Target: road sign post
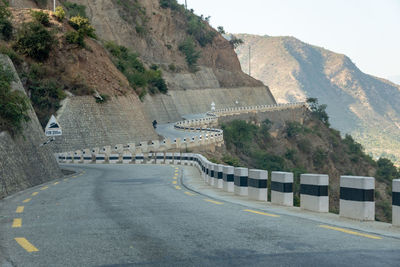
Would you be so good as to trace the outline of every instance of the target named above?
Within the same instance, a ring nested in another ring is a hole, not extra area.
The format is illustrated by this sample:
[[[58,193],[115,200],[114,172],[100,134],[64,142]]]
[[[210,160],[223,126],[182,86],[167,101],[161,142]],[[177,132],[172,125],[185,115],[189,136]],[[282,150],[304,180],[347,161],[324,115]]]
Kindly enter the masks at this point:
[[[46,126],[45,131],[45,135],[49,137],[61,136],[62,134],[62,130],[58,122],[54,116],[55,115],[52,115],[47,125]]]

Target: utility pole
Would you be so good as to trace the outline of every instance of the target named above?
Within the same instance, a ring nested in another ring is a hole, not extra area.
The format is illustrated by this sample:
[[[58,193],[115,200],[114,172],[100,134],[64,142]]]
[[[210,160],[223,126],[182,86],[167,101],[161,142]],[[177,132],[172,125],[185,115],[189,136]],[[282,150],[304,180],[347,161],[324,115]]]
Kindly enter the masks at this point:
[[[249,44],[249,76],[251,76],[251,47]]]
[[[53,12],[55,12],[56,6],[56,0],[53,0],[54,5],[53,6]]]
[[[187,0],[185,0],[185,7],[187,11]]]

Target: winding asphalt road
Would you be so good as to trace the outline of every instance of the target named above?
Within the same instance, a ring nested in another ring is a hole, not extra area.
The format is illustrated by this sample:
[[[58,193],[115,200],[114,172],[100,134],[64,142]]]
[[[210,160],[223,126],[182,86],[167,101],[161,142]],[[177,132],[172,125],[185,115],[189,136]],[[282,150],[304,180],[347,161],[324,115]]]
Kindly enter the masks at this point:
[[[298,217],[278,213],[274,210],[261,212],[241,205],[214,199],[186,189],[181,183],[181,178],[196,172],[188,167],[152,165],[67,165],[77,171],[77,175],[26,190],[0,201],[0,266],[228,266],[398,266],[400,259],[400,240],[390,237],[337,230],[334,225],[321,226],[318,222]]]

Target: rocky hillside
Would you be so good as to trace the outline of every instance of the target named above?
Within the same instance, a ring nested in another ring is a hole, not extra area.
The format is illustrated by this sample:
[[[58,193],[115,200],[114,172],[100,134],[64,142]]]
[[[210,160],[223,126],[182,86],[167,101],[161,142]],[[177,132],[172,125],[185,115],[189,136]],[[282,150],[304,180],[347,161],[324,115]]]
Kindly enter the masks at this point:
[[[391,221],[391,180],[397,178],[400,173],[388,159],[382,159],[375,161],[364,153],[361,145],[354,141],[352,137],[348,135],[343,139],[339,132],[329,127],[319,119],[323,111],[315,111],[311,112],[305,108],[298,109],[275,112],[269,112],[223,117],[219,119],[220,125],[224,131],[225,146],[213,153],[209,153],[208,157],[215,162],[251,168],[264,169],[270,171],[286,171],[293,172],[295,176],[295,205],[299,205],[299,178],[301,173],[315,173],[328,174],[330,179],[329,193],[330,197],[330,211],[335,213],[339,212],[339,187],[340,175],[372,176],[376,178],[376,219],[382,221]]]
[[[320,102],[328,105],[328,113],[333,126],[345,133],[350,133],[357,140],[363,144],[368,152],[372,152],[376,156],[384,156],[394,159],[393,154],[400,160],[400,140],[399,136],[400,122],[400,86],[383,79],[372,76],[361,72],[351,60],[344,55],[335,53],[325,49],[307,44],[293,37],[279,37],[259,36],[243,34],[237,36],[245,41],[245,45],[239,47],[236,51],[244,71],[248,71],[248,48],[250,44],[252,50],[251,67],[252,76],[261,80],[270,87],[273,94],[279,103],[294,101],[303,101],[308,97],[317,97]]]

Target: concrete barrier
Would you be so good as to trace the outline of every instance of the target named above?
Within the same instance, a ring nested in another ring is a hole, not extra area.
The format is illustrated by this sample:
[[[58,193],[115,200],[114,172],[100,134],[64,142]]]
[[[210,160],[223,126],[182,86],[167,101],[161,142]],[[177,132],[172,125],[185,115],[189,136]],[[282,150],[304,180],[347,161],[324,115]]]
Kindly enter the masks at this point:
[[[125,152],[123,153],[122,162],[124,164],[129,164],[133,162],[133,157],[131,152]]]
[[[189,163],[189,153],[182,153],[181,156],[182,156],[181,163],[183,165],[189,165],[190,161]]]
[[[395,226],[400,226],[400,179],[394,179],[392,182],[392,224]]]
[[[102,164],[106,162],[106,155],[104,154],[96,154],[95,159],[95,163],[98,164]]]
[[[171,166],[174,162],[173,155],[173,153],[166,153],[165,159],[165,163],[167,164],[171,164]]]
[[[73,152],[68,152],[66,156],[66,163],[73,163]]]
[[[288,206],[293,206],[293,173],[287,172],[272,172],[271,175],[271,203]]]
[[[75,151],[74,154],[74,163],[81,163],[83,162],[82,151],[78,150],[79,151]]]
[[[147,141],[145,142],[140,142],[139,146],[139,150],[140,149],[142,153],[145,153],[149,151],[148,149],[148,145]]]
[[[93,157],[90,149],[84,149],[83,152],[83,163],[88,164],[88,163],[92,163],[93,161]]]
[[[268,178],[268,171],[262,170],[250,169],[248,172],[248,193],[249,199],[253,200],[266,201],[268,200],[268,190],[267,186]]]
[[[206,160],[205,163],[205,180],[207,184],[211,184],[211,177],[210,179],[211,171],[211,163]]]
[[[246,168],[237,167],[235,168],[234,169],[234,191],[235,195],[243,196],[247,196],[248,194],[248,169]]]
[[[223,168],[224,166],[220,164],[216,164],[218,165],[214,165],[214,179],[215,179],[214,183],[214,187],[218,188],[219,189],[223,189]]]
[[[156,153],[156,163],[159,164],[165,164],[165,162],[164,153],[160,152]]]
[[[209,166],[209,184],[214,187],[215,186],[217,182],[216,173],[216,169],[217,165],[213,163],[210,163]]]
[[[142,153],[139,153],[135,154],[135,164],[143,164],[145,159],[144,156],[144,154]]]
[[[300,207],[303,209],[318,212],[329,212],[329,198],[328,193],[329,179],[329,175],[317,174],[301,174],[300,179]]]
[[[227,192],[234,192],[234,167],[230,166],[223,166],[223,190]]]
[[[109,157],[109,163],[112,164],[120,163],[120,157],[118,153],[111,153]]]
[[[156,154],[152,152],[148,153],[147,152],[147,157],[144,159],[146,160],[145,163],[148,164],[155,164],[156,160]]]
[[[353,176],[340,176],[340,210],[339,215],[343,217],[360,220],[366,221],[370,221],[375,219],[375,205],[374,196],[375,182],[375,178],[371,177]]]
[[[175,153],[173,154],[174,160],[174,164],[176,165],[180,165],[181,163],[181,154],[179,153]]]

